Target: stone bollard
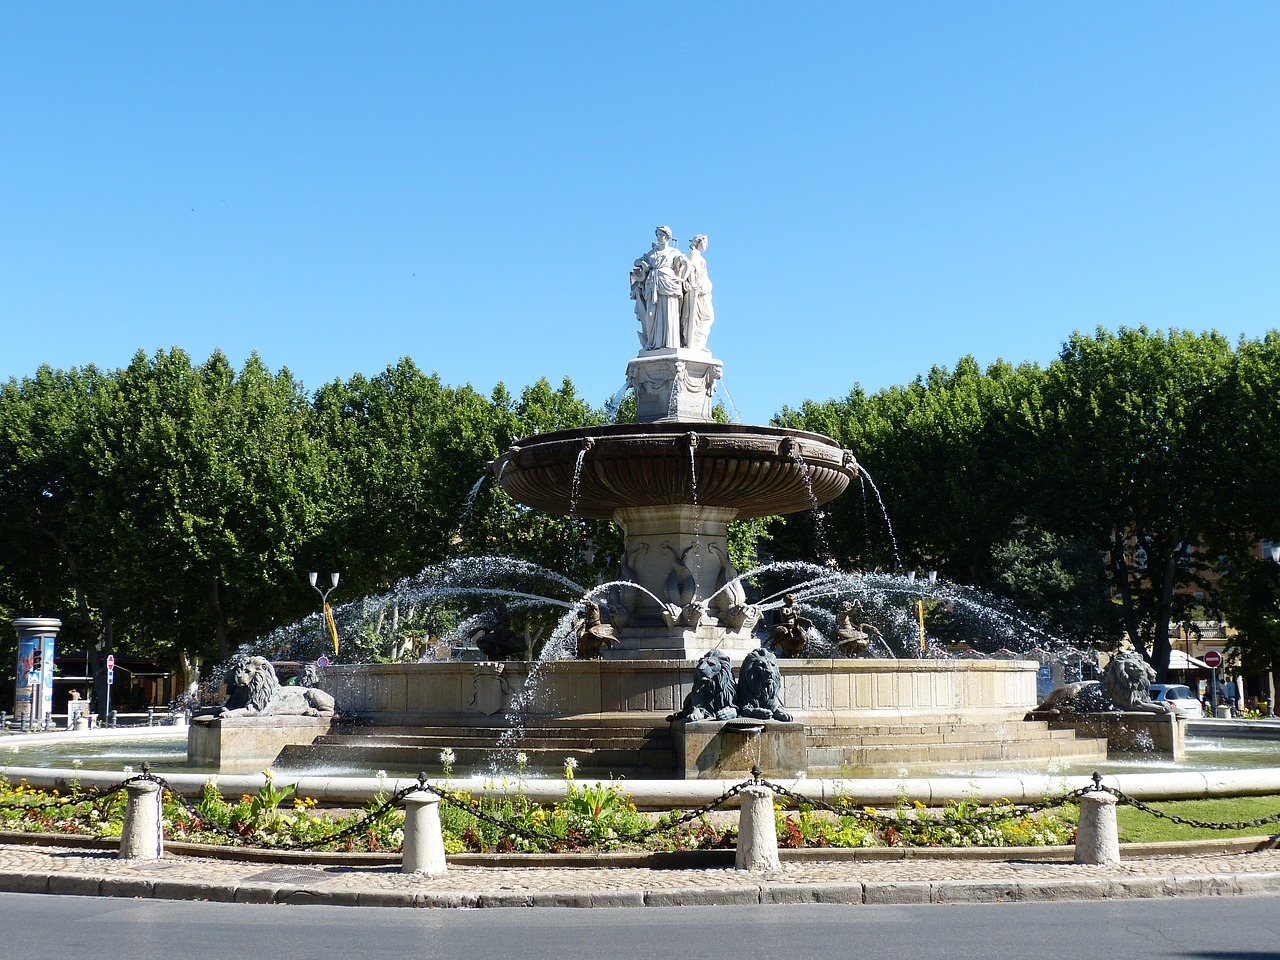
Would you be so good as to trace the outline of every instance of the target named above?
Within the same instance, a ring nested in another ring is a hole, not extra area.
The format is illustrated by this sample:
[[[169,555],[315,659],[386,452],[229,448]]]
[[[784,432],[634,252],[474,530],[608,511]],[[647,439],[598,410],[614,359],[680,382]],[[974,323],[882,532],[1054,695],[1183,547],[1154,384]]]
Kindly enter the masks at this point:
[[[776,828],[773,806],[774,794],[768,787],[753,784],[744,788],[741,793],[739,832],[735,858],[735,869],[759,872],[780,869]]]
[[[1119,863],[1120,857],[1116,812],[1117,798],[1110,793],[1094,791],[1082,795],[1080,799],[1080,815],[1075,848],[1074,862],[1078,864],[1100,864]]]
[[[124,816],[118,858],[123,859],[155,859],[163,856],[163,836],[161,823],[162,793],[160,784],[153,781],[139,780],[126,785],[127,801]]]
[[[427,791],[421,790],[410,793],[404,798],[405,808],[405,819],[401,873],[415,873],[438,874],[447,870],[439,813],[439,797]]]
[[[1215,709],[1215,718],[1222,719],[1232,719],[1232,711],[1230,706],[1225,704],[1218,704]]]

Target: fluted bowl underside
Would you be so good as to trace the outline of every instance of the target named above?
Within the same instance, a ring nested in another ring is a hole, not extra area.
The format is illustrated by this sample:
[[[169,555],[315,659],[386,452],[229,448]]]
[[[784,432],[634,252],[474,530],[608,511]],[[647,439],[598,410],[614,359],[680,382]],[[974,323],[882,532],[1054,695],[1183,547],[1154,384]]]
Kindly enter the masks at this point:
[[[797,430],[732,424],[667,422],[617,425],[561,431],[524,438],[493,463],[493,473],[506,493],[519,502],[551,514],[608,520],[622,507],[685,505],[731,508],[742,518],[799,512],[826,503],[842,493],[858,471],[852,455],[822,435]]]

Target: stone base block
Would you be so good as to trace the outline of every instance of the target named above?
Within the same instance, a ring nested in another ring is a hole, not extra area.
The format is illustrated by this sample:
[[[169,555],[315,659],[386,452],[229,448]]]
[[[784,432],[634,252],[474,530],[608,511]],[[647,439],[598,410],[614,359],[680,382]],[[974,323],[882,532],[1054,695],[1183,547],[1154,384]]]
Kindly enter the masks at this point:
[[[1109,757],[1119,754],[1142,754],[1180,761],[1186,757],[1186,721],[1172,714],[1156,714],[1134,711],[1078,715],[1073,717],[1051,715],[1047,712],[1032,711],[1026,719],[1047,721],[1051,729],[1074,730],[1080,738],[1103,738],[1107,740]]]
[[[758,764],[766,777],[792,777],[807,769],[807,747],[805,725],[799,722],[741,720],[674,722],[672,728],[676,757],[677,774],[685,779],[714,778],[736,779],[750,775],[753,766]]]
[[[220,772],[248,772],[260,770],[273,764],[286,745],[310,745],[316,738],[329,733],[334,717],[278,716],[262,717],[198,718],[188,728],[188,762],[194,765],[214,767]]]
[[[693,628],[685,627],[668,628],[662,627],[626,627],[615,630],[617,643],[603,652],[604,659],[620,661],[655,660],[697,661],[708,650],[719,650],[727,654],[733,663],[738,664],[753,650],[759,648],[761,642],[747,630],[732,630],[713,623],[704,622]]]
[[[707,351],[680,348],[644,351],[629,363],[626,374],[628,385],[634,389],[637,400],[637,423],[676,421],[712,422],[712,397],[716,381],[722,377],[722,364]]]

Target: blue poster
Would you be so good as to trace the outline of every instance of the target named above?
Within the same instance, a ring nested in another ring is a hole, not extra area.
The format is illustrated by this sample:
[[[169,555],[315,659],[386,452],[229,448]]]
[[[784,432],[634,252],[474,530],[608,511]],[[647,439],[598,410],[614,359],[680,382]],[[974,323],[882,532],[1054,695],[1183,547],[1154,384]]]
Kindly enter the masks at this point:
[[[51,716],[53,703],[53,680],[55,636],[19,637],[15,693],[15,716],[21,722],[35,723]]]
[[[1037,698],[1039,702],[1043,702],[1053,688],[1052,670],[1050,664],[1042,663],[1037,670]]]

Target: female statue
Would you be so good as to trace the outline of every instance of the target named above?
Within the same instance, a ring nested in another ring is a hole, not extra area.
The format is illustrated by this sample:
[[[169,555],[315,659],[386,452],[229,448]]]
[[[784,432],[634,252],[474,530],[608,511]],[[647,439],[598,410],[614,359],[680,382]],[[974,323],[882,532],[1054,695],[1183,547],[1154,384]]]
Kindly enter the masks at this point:
[[[704,234],[699,234],[690,241],[691,250],[687,256],[689,291],[683,303],[682,318],[682,343],[689,348],[705,351],[710,328],[714,320],[712,301],[712,285],[707,272],[707,267],[703,252],[707,248],[708,237]]]
[[[688,261],[672,244],[672,233],[669,227],[659,226],[655,232],[656,238],[650,250],[635,262],[630,275],[631,298],[636,301],[635,312],[641,324],[640,341],[644,350],[681,347],[681,302],[685,291]]]

